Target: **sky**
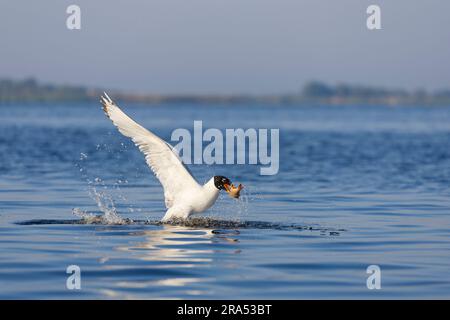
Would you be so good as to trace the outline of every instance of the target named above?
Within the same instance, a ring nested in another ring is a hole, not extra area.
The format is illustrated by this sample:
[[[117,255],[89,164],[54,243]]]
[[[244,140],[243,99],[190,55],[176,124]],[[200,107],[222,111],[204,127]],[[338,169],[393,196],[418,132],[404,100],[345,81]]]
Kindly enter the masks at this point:
[[[340,82],[357,84],[410,89],[424,88],[431,90],[450,87],[450,1],[438,0],[212,0],[70,0],[44,0],[36,1],[14,0],[0,0],[0,78],[10,77],[16,79],[33,76],[44,82],[82,85],[140,93],[181,94],[189,93],[206,94],[265,94],[298,92],[305,81],[320,80],[333,84]],[[66,26],[66,7],[76,3],[81,9],[81,30],[69,30]],[[374,3],[381,7],[381,30],[368,30],[366,26],[367,7]]]

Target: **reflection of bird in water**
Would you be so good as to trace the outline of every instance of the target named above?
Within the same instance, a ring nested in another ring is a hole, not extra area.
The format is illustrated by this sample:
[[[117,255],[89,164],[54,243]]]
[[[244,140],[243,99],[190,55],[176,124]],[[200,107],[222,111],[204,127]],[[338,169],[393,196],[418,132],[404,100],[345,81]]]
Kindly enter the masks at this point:
[[[207,282],[214,281],[214,277],[198,270],[202,268],[213,269],[218,262],[222,267],[234,269],[237,267],[232,263],[224,263],[225,256],[237,254],[241,252],[237,247],[239,242],[231,236],[240,233],[235,230],[227,230],[195,229],[178,226],[164,225],[155,229],[132,232],[134,236],[143,237],[145,241],[131,242],[126,246],[122,245],[115,248],[119,251],[125,251],[127,256],[144,261],[140,265],[149,270],[146,275],[138,280],[118,280],[112,288],[102,290],[102,293],[111,298],[123,298],[120,288],[148,289],[162,287],[180,287],[179,294],[183,296],[197,296],[207,294],[202,284]],[[219,249],[211,249],[211,245],[219,243]],[[105,266],[105,268],[114,268],[114,266]],[[222,246],[229,243],[229,248]],[[135,298],[131,295],[124,298]]]
[[[227,177],[219,176],[214,176],[203,186],[198,183],[189,171],[184,165],[171,145],[137,123],[125,114],[106,94],[100,98],[105,113],[122,134],[130,138],[139,147],[140,151],[144,153],[146,161],[162,185],[164,189],[165,204],[168,209],[162,221],[168,221],[174,218],[186,218],[195,213],[200,213],[208,209],[214,204],[218,197],[220,190],[224,190],[229,193],[232,198],[239,198],[240,193],[242,186],[235,188]]]
[[[118,250],[138,252],[142,254],[139,258],[143,260],[152,261],[158,261],[177,262],[177,266],[182,267],[194,267],[196,263],[205,263],[212,262],[212,255],[219,252],[238,253],[241,251],[233,247],[231,251],[226,249],[222,250],[216,250],[207,249],[208,245],[219,242],[224,243],[238,243],[237,239],[231,236],[236,235],[240,232],[236,230],[230,230],[222,231],[207,229],[194,229],[178,226],[163,225],[161,229],[147,230],[140,232],[139,235],[145,236],[145,241],[136,244],[132,246],[123,247],[123,246],[117,248]],[[186,262],[184,265],[178,262]]]

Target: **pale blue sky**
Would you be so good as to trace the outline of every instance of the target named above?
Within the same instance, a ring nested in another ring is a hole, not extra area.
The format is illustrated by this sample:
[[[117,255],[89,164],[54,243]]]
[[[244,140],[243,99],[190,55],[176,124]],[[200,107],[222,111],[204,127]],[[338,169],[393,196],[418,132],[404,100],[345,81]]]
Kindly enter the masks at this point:
[[[398,87],[412,89],[419,87],[434,89],[450,86],[450,1],[436,0],[370,0],[146,0],[107,1],[103,0],[42,0],[38,1],[2,0],[0,7],[0,27],[1,41],[0,77],[22,78],[30,75],[47,82],[79,84],[149,93],[276,93],[297,91],[306,80],[317,79],[333,83],[339,81],[361,84]],[[66,8],[70,4],[78,4],[82,10],[82,31],[70,31],[65,28]],[[382,9],[382,31],[369,31],[366,27],[366,9],[369,4],[379,4]]]

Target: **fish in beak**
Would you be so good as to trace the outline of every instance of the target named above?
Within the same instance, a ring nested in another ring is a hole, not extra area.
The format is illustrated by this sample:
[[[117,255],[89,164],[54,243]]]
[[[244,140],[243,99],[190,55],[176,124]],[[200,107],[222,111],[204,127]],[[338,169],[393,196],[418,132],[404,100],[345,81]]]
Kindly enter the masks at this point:
[[[221,176],[214,176],[214,183],[215,187],[219,190],[225,190],[229,195],[231,197],[236,199],[240,197],[240,192],[243,188],[242,183],[241,185],[240,183],[238,187],[235,187],[227,177]]]
[[[241,183],[236,188],[232,183],[231,185],[227,184],[224,184],[225,191],[229,194],[230,197],[238,199],[240,196],[240,191],[244,188]]]

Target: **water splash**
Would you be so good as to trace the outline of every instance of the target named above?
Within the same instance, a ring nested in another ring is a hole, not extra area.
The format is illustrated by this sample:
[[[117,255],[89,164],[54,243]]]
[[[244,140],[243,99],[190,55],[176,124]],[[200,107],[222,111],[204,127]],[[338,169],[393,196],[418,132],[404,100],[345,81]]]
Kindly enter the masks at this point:
[[[73,224],[90,224],[113,225],[125,225],[132,224],[134,221],[128,218],[122,218],[118,215],[112,218],[110,215],[103,214],[101,215],[96,215],[92,213],[76,208],[72,209],[72,214],[78,217],[78,220],[67,220],[73,222]]]
[[[113,199],[111,195],[106,192],[108,191],[102,191],[98,190],[96,186],[91,185],[89,189],[89,194],[96,203],[98,208],[103,214],[102,219],[108,224],[123,224],[124,220],[117,212],[116,206]]]
[[[79,208],[73,208],[72,210],[72,214],[79,218],[88,220],[89,219],[95,217],[95,215],[86,211],[82,210]]]
[[[132,220],[122,218],[118,213],[115,201],[116,199],[122,203],[127,203],[128,200],[121,190],[121,186],[128,185],[128,180],[124,178],[111,182],[106,182],[95,173],[96,169],[92,172],[88,168],[92,169],[89,163],[90,155],[88,152],[81,152],[78,160],[75,164],[79,171],[82,179],[86,181],[87,185],[87,192],[90,198],[92,198],[102,215],[87,212],[78,208],[73,209],[72,213],[76,216],[88,222],[90,221],[107,224],[122,224],[126,221],[130,221]],[[142,211],[141,209],[136,207],[132,204],[128,203],[127,208],[130,213]],[[108,153],[109,152],[107,144],[98,144],[96,147],[96,151],[103,151],[104,148]],[[122,142],[121,151],[127,148]]]
[[[243,193],[242,193],[240,198],[236,201],[237,213],[241,216],[245,215],[244,216],[248,215],[249,209],[249,202],[251,198],[252,194],[252,189],[246,188],[245,188]]]

